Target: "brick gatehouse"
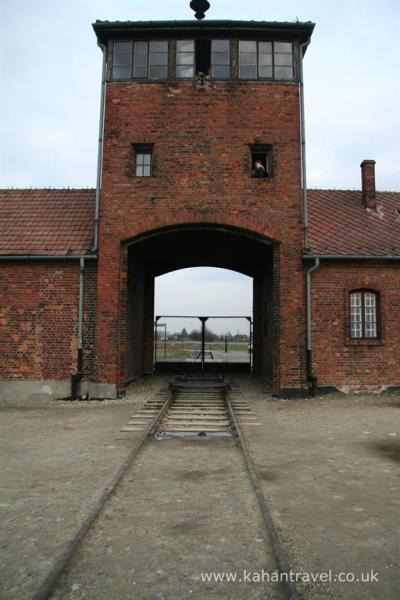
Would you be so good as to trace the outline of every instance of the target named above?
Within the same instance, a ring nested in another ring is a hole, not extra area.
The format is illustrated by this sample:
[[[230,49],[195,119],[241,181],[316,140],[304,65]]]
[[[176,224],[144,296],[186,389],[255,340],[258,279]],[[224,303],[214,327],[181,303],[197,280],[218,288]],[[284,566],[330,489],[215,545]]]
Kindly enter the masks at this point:
[[[306,190],[302,63],[314,27],[312,23],[283,23],[218,21],[172,22],[95,22],[94,29],[103,52],[103,69],[98,184],[94,190],[0,190],[0,395],[4,397],[74,396],[113,397],[123,394],[128,381],[153,372],[154,277],[176,269],[204,265],[231,269],[253,277],[254,371],[270,382],[273,392],[281,396],[293,396],[333,387],[345,390],[380,390],[400,384],[400,326],[397,317],[400,305],[400,193],[375,191],[374,160],[362,161],[362,191]]]

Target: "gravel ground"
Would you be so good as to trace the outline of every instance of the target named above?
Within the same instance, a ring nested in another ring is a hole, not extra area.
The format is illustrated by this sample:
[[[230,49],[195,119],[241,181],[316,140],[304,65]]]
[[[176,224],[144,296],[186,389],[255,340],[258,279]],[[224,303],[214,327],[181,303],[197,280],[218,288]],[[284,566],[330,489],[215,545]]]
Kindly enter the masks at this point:
[[[332,395],[326,397],[296,401],[277,401],[271,398],[260,380],[243,376],[235,378],[262,425],[243,428],[294,571],[314,574],[331,570],[333,578],[337,573],[353,573],[356,578],[373,570],[380,581],[371,583],[329,582],[301,583],[299,587],[303,599],[397,600],[400,596],[399,543],[400,504],[399,487],[400,396]],[[121,435],[118,430],[139,407],[167,382],[167,378],[149,378],[131,387],[126,399],[106,402],[51,402],[28,407],[0,407],[0,470],[2,474],[0,497],[0,598],[7,600],[30,598],[55,558],[126,456],[137,434]],[[160,496],[164,513],[159,539],[163,539],[175,524],[177,549],[182,535],[190,536],[198,515],[197,536],[204,506],[197,501],[187,513],[188,517],[178,522],[173,513],[169,514],[167,498],[179,494],[190,497],[192,471],[198,475],[199,491],[212,499],[212,483],[219,469],[222,500],[229,501],[229,487],[226,481],[232,467],[231,449],[219,447],[217,467],[208,469],[209,463],[195,453],[188,440],[183,443],[162,442],[166,458],[170,446],[178,471],[181,451],[187,480],[180,479],[179,474],[165,468],[168,483]],[[228,570],[241,572],[242,567],[258,569],[261,563],[248,545],[240,548],[239,538],[246,535],[237,522]],[[182,588],[176,588],[176,598],[229,597],[229,589],[214,588],[203,595],[182,595],[185,583],[181,581]],[[71,589],[76,582],[71,580],[59,597],[75,599],[79,597],[97,600],[98,596],[83,593],[82,587]],[[146,479],[143,471],[136,474],[149,500],[156,495],[159,484]],[[135,501],[137,520],[151,521],[151,507],[138,497]],[[164,586],[178,586],[173,576],[161,569]],[[137,586],[131,593],[111,598],[145,598]],[[139,578],[132,578],[140,586],[146,585],[146,566],[145,562]],[[153,584],[151,597],[162,598],[160,590]],[[242,503],[246,503],[243,484],[237,486]],[[127,522],[120,518],[121,533],[125,531]],[[252,593],[244,589],[241,598],[253,597]],[[156,548],[148,573],[157,561]],[[202,554],[193,540],[193,554]],[[171,572],[174,562],[170,556],[167,561]],[[148,448],[155,469],[157,461]],[[164,474],[160,460],[160,472],[154,479]],[[214,528],[218,520],[213,513]],[[226,469],[223,464],[226,449]]]
[[[291,401],[266,400],[261,386],[244,377],[239,380],[242,394],[250,403],[264,425],[256,428],[245,427],[246,436],[263,483],[263,491],[269,502],[294,571],[315,574],[331,569],[333,580],[338,573],[349,573],[348,578],[361,579],[361,573],[378,572],[378,582],[333,582],[299,583],[303,599],[314,600],[322,598],[361,600],[394,600],[400,597],[400,500],[399,489],[400,461],[400,395],[364,395],[350,396],[334,394],[320,398]]]

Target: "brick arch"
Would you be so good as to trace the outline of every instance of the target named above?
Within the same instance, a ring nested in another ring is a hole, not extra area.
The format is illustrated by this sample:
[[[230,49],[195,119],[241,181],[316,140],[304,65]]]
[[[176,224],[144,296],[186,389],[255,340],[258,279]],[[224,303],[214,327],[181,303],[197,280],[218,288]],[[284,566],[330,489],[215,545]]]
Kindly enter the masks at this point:
[[[257,333],[254,346],[258,372],[269,370],[276,381],[278,376],[277,360],[278,328],[278,283],[274,273],[278,271],[279,243],[267,237],[264,232],[245,229],[242,221],[237,221],[239,226],[217,221],[192,221],[188,223],[183,215],[166,226],[149,229],[150,220],[146,220],[146,229],[139,227],[143,231],[123,241],[121,247],[119,330],[119,389],[123,389],[126,381],[143,373],[150,373],[152,368],[152,341],[154,313],[154,278],[177,269],[200,266],[220,267],[243,273],[253,278],[254,292],[254,310]],[[264,335],[266,314],[263,309],[268,298],[269,317],[276,325]],[[267,343],[274,347],[273,358],[267,358],[265,352]],[[135,311],[137,306],[145,307],[141,323]],[[139,337],[143,340],[143,346],[135,343]],[[184,249],[181,255],[180,246]],[[131,373],[128,364],[132,367]]]
[[[196,219],[196,213],[201,211],[182,210],[177,212],[172,211],[163,215],[162,219],[154,212],[148,215],[144,218],[136,222],[133,231],[129,234],[125,236],[122,243],[131,242],[139,236],[143,236],[147,234],[156,234],[173,227],[179,227],[202,226],[212,228],[224,227],[231,228],[232,232],[242,233],[243,235],[252,236],[257,235],[272,242],[280,242],[280,236],[276,228],[272,227],[261,219],[256,219],[253,217],[236,214],[229,214],[219,211],[202,211]]]

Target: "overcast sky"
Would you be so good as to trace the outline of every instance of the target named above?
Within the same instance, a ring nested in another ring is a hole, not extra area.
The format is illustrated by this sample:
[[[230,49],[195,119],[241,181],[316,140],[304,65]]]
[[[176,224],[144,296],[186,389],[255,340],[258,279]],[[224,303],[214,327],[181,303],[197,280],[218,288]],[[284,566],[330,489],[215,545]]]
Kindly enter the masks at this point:
[[[129,20],[192,19],[188,0],[140,2],[131,0],[0,0],[0,16],[2,27],[0,39],[0,187],[91,187],[95,186],[101,65],[101,57],[91,25],[96,19]],[[365,158],[376,159],[377,189],[400,190],[399,172],[400,154],[400,3],[396,0],[256,0],[248,2],[225,0],[211,0],[211,8],[206,17],[212,19],[287,20],[315,21],[316,27],[304,63],[305,83],[308,179],[309,187],[360,188],[359,164]],[[177,273],[165,277],[165,306],[158,306],[159,312],[168,312],[172,298],[183,298]],[[212,313],[212,303],[228,307],[233,290],[226,284],[219,286],[218,300],[203,306]],[[198,280],[204,290],[213,285],[215,272],[203,270]],[[246,280],[234,275],[229,281],[237,283],[237,302]],[[248,298],[243,300],[241,312],[248,314]],[[182,306],[177,303],[175,312],[181,312]]]

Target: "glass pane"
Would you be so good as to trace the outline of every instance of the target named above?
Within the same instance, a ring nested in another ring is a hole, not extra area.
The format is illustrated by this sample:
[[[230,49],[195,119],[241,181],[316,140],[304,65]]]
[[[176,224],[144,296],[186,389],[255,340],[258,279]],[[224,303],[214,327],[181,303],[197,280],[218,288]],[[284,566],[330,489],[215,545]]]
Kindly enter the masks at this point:
[[[165,53],[150,53],[149,58],[149,64],[152,65],[167,65],[168,59],[168,55]]]
[[[146,54],[148,45],[147,42],[135,42],[134,50],[135,54]]]
[[[144,166],[143,169],[143,176],[150,176],[150,166]]]
[[[361,305],[361,293],[359,292],[355,293],[352,293],[350,296],[350,305],[356,307],[362,306]]]
[[[242,65],[256,65],[257,63],[257,54],[255,53],[241,53],[239,56],[239,64]]]
[[[177,56],[177,64],[180,65],[192,65],[194,62],[194,53],[178,53]]]
[[[259,57],[259,65],[264,66],[272,66],[272,54],[260,54]]]
[[[136,176],[142,176],[143,174],[143,166],[141,165],[137,165],[136,168]]]
[[[365,294],[365,306],[368,307],[375,307],[376,305],[376,295],[373,293],[368,292],[366,293]]]
[[[273,71],[272,66],[260,66],[259,69],[259,77],[266,78],[272,78],[273,76]]]
[[[212,77],[217,78],[225,78],[223,79],[229,78],[230,74],[230,67],[228,66],[213,66],[212,69]]]
[[[239,68],[239,78],[250,79],[254,78],[253,79],[257,78],[257,67],[256,65],[252,66],[245,65],[241,65]]]
[[[142,153],[143,160],[143,164],[146,165],[150,165],[151,163],[151,154],[149,153],[144,153],[143,155]]]
[[[178,40],[177,43],[177,51],[180,52],[194,52],[194,40]]]
[[[176,70],[177,77],[185,78],[189,78],[193,77],[194,71],[194,67],[192,66],[183,66],[177,65]]]
[[[149,78],[152,79],[166,79],[167,77],[168,71],[167,66],[150,66],[149,69]]]
[[[114,66],[128,66],[130,67],[132,63],[132,55],[130,54],[115,54],[114,57],[113,62]]]
[[[212,40],[212,51],[215,52],[229,52],[230,45],[229,40]]]
[[[213,52],[212,55],[212,64],[217,65],[229,65],[230,61],[229,59],[230,59],[229,53],[219,52]]]
[[[144,154],[142,153],[137,153],[136,156],[136,166],[143,165],[144,161]]]
[[[245,52],[252,52],[256,53],[257,51],[257,42],[253,41],[239,41],[239,51],[240,53]]]
[[[133,76],[136,78],[146,78],[147,76],[147,66],[135,66]]]
[[[275,54],[274,58],[276,67],[277,66],[292,66],[292,55],[286,54]]]
[[[281,42],[275,42],[274,45],[274,52],[277,53],[292,53],[292,45],[291,43]]]
[[[166,41],[151,41],[150,44],[150,52],[154,52],[167,53],[168,51],[168,42]]]
[[[132,53],[132,42],[130,41],[115,41],[114,44],[114,54],[128,54]]]
[[[131,68],[129,67],[114,67],[113,72],[113,78],[116,79],[126,79],[131,77]]]
[[[259,53],[263,53],[272,54],[272,43],[270,42],[259,42]]]
[[[292,79],[293,77],[293,71],[292,67],[276,67],[275,70],[275,78],[278,79]]]
[[[134,58],[135,67],[136,66],[147,66],[147,55],[141,55],[143,54],[137,55],[135,53]]]

